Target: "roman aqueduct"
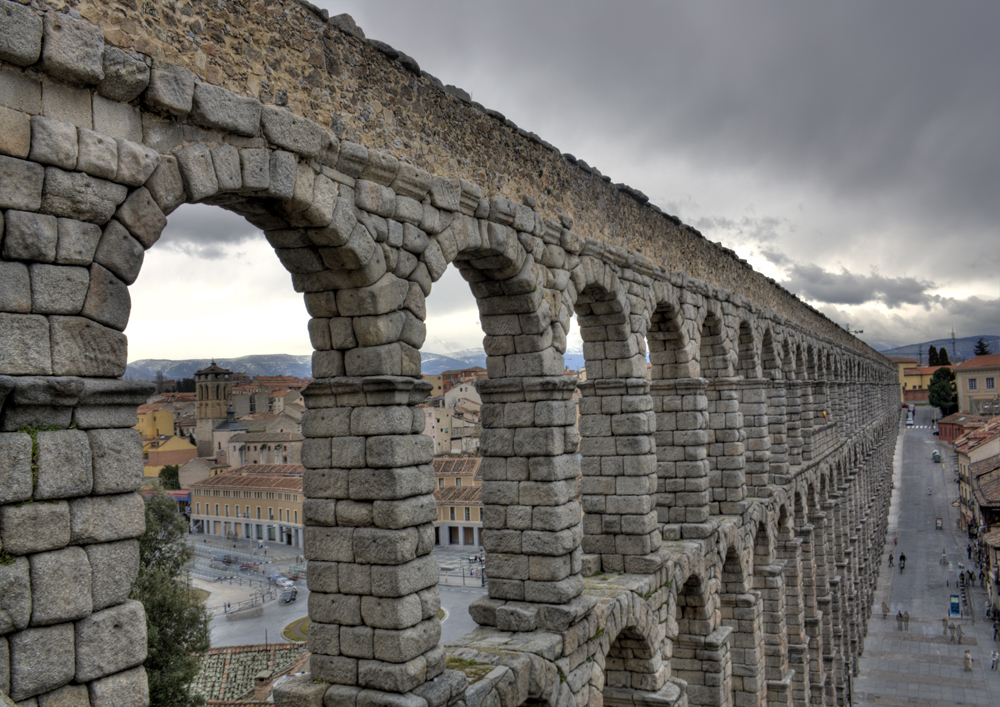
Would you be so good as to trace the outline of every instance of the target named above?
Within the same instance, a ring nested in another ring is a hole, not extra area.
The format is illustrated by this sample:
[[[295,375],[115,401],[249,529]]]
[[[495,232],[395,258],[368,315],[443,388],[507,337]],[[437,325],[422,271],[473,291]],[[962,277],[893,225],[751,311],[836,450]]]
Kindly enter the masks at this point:
[[[280,687],[278,705],[550,705],[839,705],[863,647],[885,531],[898,407],[894,371],[883,357],[726,250],[619,184],[420,70],[416,60],[364,35],[346,15],[334,18],[304,2],[157,0],[0,0],[0,541],[0,691],[21,704],[146,705],[144,607],[128,599],[143,520],[136,408],[149,394],[146,384],[124,381],[130,286],[175,208],[195,201],[234,211],[263,231],[309,309],[314,374],[304,419],[311,674]],[[480,384],[488,594],[470,609],[480,628],[450,646],[440,646],[430,439],[422,436],[420,358],[427,298],[449,264],[458,268],[478,300],[490,379]],[[588,375],[576,420],[575,379],[563,377],[566,333],[575,315],[583,337]]]

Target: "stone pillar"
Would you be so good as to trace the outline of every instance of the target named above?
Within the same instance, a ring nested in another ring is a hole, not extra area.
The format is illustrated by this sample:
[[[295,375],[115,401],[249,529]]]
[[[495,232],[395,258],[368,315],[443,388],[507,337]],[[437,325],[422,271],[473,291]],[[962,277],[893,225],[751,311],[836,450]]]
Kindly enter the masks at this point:
[[[660,547],[662,536],[657,529],[657,516],[653,503],[657,482],[654,446],[655,416],[649,381],[642,379],[599,379],[580,384],[585,396],[581,403],[580,431],[583,474],[584,531],[583,552],[601,556],[601,568],[606,572],[653,573],[662,561],[653,554]]]
[[[765,662],[764,605],[761,591],[755,590],[740,594],[723,594],[721,605],[722,624],[733,629],[731,654],[732,670],[732,687],[734,704],[749,707],[762,707],[765,703],[766,685]]]
[[[802,539],[797,537],[779,542],[776,556],[784,562],[783,572],[785,583],[785,602],[789,665],[795,672],[793,680],[793,703],[797,705],[808,705],[810,685],[810,663],[808,637],[805,630],[805,611],[802,584]]]
[[[798,536],[802,541],[802,580],[804,615],[804,627],[809,649],[810,704],[822,704],[825,672],[823,662],[822,616],[819,612],[817,604],[817,565],[815,555],[815,546],[816,536],[814,526],[807,524],[798,529]]]
[[[807,463],[813,459],[816,452],[814,438],[814,409],[813,390],[816,382],[810,380],[799,381],[801,398],[800,423],[800,432],[802,440],[802,451],[801,455],[803,462]]]
[[[563,630],[583,616],[594,602],[582,596],[581,562],[582,516],[580,501],[580,466],[576,456],[579,438],[576,426],[576,406],[572,399],[577,384],[574,378],[558,376],[516,378],[512,377],[478,381],[476,386],[483,400],[480,449],[483,456],[483,520],[482,543],[487,556],[488,595],[470,605],[470,613],[478,623],[512,631]]]
[[[794,672],[789,668],[786,617],[786,604],[784,590],[783,563],[755,566],[754,586],[761,594],[765,660],[765,675],[767,687],[767,707],[790,707],[792,695],[791,684]]]
[[[792,468],[802,465],[802,450],[803,444],[801,424],[803,381],[789,380],[785,382],[786,394],[786,425],[788,444],[788,462]]]
[[[832,700],[831,691],[835,672],[834,657],[836,650],[832,635],[833,626],[832,621],[833,599],[830,585],[832,570],[830,563],[832,552],[830,537],[830,525],[827,521],[828,513],[823,511],[816,511],[809,514],[809,520],[814,528],[816,579],[816,597],[822,644],[821,658],[823,662],[822,671],[825,676],[824,688],[825,702],[829,704]],[[820,507],[827,508],[829,502],[824,502]]]
[[[771,441],[768,428],[767,391],[770,380],[762,379],[745,379],[740,383],[741,410],[743,415],[746,451],[745,481],[749,492],[755,497],[764,497],[769,493],[771,452]]]
[[[434,498],[433,441],[423,434],[424,414],[419,406],[430,390],[430,385],[410,377],[371,376],[314,380],[303,393],[308,409],[303,419],[302,463],[306,468],[303,485],[304,554],[308,562],[311,676],[330,683],[393,693],[407,693],[444,671],[444,650],[438,646],[440,634],[437,564],[432,555],[437,508]]]
[[[746,482],[745,476],[746,456],[746,439],[743,414],[740,404],[740,377],[709,378],[706,394],[708,419],[707,446],[709,473],[709,483],[711,491],[710,510],[711,515],[739,515],[745,510]]]
[[[707,400],[705,394],[708,379],[700,378],[652,381],[651,389],[656,417],[656,439],[658,491],[656,503],[659,522],[666,525],[663,536],[665,540],[706,537],[710,530],[705,524],[709,517],[709,501],[710,497],[707,454]]]
[[[768,408],[768,425],[770,441],[770,469],[771,483],[778,485],[787,484],[790,480],[789,454],[786,405],[786,381],[780,380],[773,380],[767,390]]]

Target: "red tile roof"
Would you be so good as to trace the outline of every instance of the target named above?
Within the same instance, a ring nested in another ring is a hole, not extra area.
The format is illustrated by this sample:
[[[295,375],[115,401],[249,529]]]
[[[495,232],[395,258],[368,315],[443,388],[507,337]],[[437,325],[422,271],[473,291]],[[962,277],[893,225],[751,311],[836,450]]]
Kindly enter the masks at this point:
[[[302,476],[305,469],[302,465],[292,464],[284,465],[264,464],[245,465],[192,484],[192,488],[219,488],[270,489],[302,493]]]
[[[448,486],[435,489],[434,494],[436,499],[439,504],[450,504],[481,505],[481,487],[477,486]]]
[[[991,354],[989,355],[977,356],[965,362],[954,367],[955,371],[963,371],[973,369],[992,368],[996,368],[1000,367],[1000,354]]]
[[[432,463],[435,471],[435,476],[471,476],[475,478],[481,479],[480,465],[482,461],[481,457],[439,457],[433,459]]]

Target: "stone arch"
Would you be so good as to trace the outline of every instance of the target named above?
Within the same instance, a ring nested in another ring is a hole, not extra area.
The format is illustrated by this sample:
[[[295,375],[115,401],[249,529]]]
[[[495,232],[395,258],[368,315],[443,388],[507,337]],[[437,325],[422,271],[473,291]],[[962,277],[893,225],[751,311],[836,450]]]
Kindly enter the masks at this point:
[[[752,544],[745,544],[742,548],[730,547],[726,554],[721,570],[720,601],[721,626],[731,630],[730,642],[731,682],[728,690],[722,685],[722,704],[754,703],[754,694],[759,694],[759,685],[764,681],[765,661],[763,614],[763,604],[760,592],[753,588],[754,555]]]
[[[676,603],[675,613],[678,626],[678,635],[673,644],[671,667],[672,676],[687,681],[688,704],[694,707],[722,707],[731,690],[732,668],[730,653],[730,628],[719,629],[720,614],[717,610],[718,593],[712,589],[713,582],[696,574],[690,574],[679,587]],[[708,682],[703,664],[707,660],[721,679]]]
[[[748,319],[742,319],[739,324],[738,337],[738,358],[737,373],[747,379],[754,379],[761,378],[763,352],[762,347],[758,343],[758,337],[753,325]]]

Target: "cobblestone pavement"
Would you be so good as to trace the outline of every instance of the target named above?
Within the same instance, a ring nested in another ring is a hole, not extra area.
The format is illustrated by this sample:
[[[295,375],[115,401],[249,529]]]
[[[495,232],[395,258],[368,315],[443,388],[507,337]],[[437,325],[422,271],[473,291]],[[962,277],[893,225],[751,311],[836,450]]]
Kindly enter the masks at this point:
[[[960,593],[956,586],[959,561],[968,566],[966,532],[957,528],[958,510],[953,504],[958,498],[954,454],[932,434],[932,410],[918,407],[915,427],[901,429],[894,465],[894,488],[881,574],[874,603],[878,608],[884,601],[890,608],[886,619],[877,608],[870,619],[858,676],[853,681],[853,704],[898,707],[950,707],[956,705],[1000,706],[1000,671],[990,671],[990,653],[994,648],[992,623],[984,618],[985,590],[977,587],[971,591],[970,602],[975,615],[948,619],[962,626],[965,636],[959,646],[943,634],[942,618],[947,614],[949,595]],[[905,571],[901,574],[896,560],[892,569],[887,569],[889,550],[907,555]],[[899,631],[895,617],[900,610],[910,614],[909,630]],[[964,651],[969,650],[973,658],[972,672],[964,671]],[[941,449],[944,462],[936,465],[931,459],[933,449]],[[943,520],[943,530],[936,530],[936,518]],[[941,564],[942,550],[947,554],[948,564]]]

